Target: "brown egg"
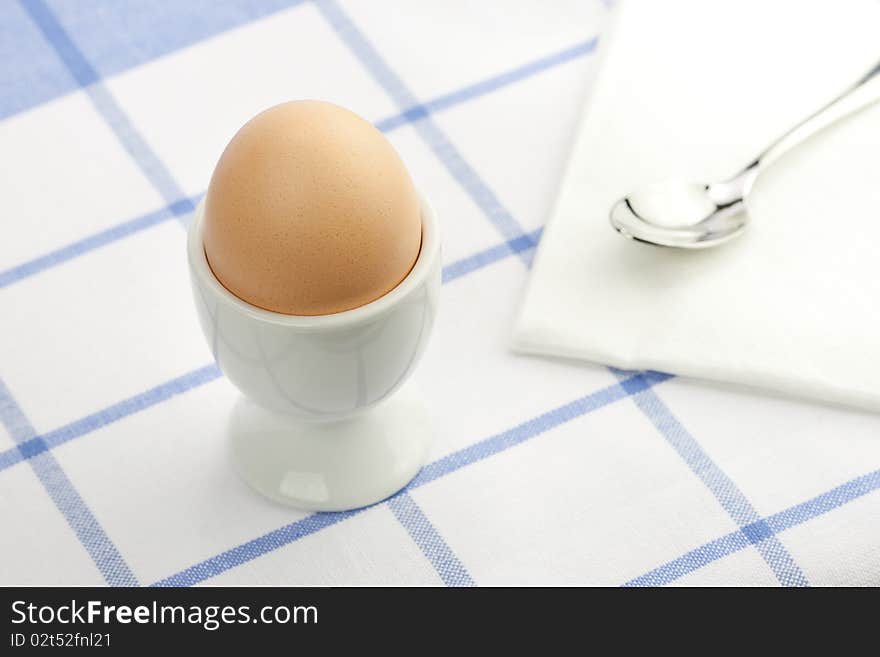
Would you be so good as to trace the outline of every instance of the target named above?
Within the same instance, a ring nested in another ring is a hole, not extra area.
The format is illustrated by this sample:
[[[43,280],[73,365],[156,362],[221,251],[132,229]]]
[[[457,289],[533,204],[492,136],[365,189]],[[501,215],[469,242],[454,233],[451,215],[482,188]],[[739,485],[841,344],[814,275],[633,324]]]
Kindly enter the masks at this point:
[[[216,278],[231,292],[248,303],[272,311],[294,315],[321,315],[349,310],[368,303],[386,294],[405,278],[418,258],[421,242],[420,204],[415,188],[402,161],[387,139],[370,123],[344,108],[321,101],[295,101],[275,106],[257,115],[242,127],[227,146],[216,167],[207,192],[204,211],[204,243],[207,259]]]

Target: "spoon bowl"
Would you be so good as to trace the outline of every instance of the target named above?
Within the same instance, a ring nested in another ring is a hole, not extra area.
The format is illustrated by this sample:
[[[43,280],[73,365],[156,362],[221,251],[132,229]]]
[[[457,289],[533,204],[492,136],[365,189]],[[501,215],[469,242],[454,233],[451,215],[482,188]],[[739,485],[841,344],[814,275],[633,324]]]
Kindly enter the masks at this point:
[[[682,181],[669,181],[645,187],[619,200],[612,208],[610,215],[611,225],[622,235],[640,241],[660,246],[691,249],[699,249],[717,245],[738,235],[744,230],[748,222],[742,195],[736,192],[742,186],[729,183],[712,185]]]
[[[709,184],[677,181],[671,181],[646,186],[616,202],[612,207],[609,216],[612,226],[623,236],[642,242],[659,246],[692,249],[707,248],[721,244],[742,233],[748,222],[745,201],[759,173],[784,153],[810,136],[850,114],[880,99],[880,85],[868,86],[869,82],[880,75],[880,62],[876,62],[872,68],[852,85],[835,98],[783,134],[734,177],[728,180]]]

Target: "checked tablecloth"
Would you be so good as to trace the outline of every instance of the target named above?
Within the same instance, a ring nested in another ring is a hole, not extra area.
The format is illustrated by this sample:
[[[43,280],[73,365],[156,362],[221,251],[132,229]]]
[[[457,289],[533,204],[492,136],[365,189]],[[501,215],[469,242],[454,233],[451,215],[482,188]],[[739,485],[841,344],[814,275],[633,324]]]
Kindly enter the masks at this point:
[[[620,372],[597,365],[515,356],[508,349],[511,325],[597,64],[595,53],[609,7],[603,2],[393,2],[8,0],[0,9],[0,584],[95,584],[712,584],[798,585],[880,584],[880,416],[732,390],[654,373]],[[184,255],[185,227],[225,143],[244,121],[270,104],[305,97],[332,100],[367,117],[386,133],[439,213],[444,237],[444,282],[435,334],[414,377],[430,402],[438,436],[429,463],[405,492],[367,510],[308,515],[269,503],[239,481],[228,463],[222,428],[237,393],[215,367],[196,321]]]

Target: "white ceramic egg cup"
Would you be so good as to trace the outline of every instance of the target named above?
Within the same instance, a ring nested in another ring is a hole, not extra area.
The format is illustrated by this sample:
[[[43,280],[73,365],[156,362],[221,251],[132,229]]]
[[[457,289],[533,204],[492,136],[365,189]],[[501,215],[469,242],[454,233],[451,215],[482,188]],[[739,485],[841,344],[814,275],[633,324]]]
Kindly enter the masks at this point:
[[[244,480],[261,493],[281,503],[307,510],[343,510],[363,507],[384,499],[408,484],[426,460],[432,436],[431,423],[421,399],[409,385],[402,387],[426,346],[437,309],[441,277],[440,244],[436,216],[426,200],[421,197],[422,241],[419,257],[407,277],[390,292],[368,304],[349,311],[321,316],[291,316],[261,309],[236,297],[217,280],[207,262],[203,239],[203,202],[197,209],[188,233],[188,261],[199,320],[217,363],[229,380],[244,394],[233,407],[228,426],[233,461]]]

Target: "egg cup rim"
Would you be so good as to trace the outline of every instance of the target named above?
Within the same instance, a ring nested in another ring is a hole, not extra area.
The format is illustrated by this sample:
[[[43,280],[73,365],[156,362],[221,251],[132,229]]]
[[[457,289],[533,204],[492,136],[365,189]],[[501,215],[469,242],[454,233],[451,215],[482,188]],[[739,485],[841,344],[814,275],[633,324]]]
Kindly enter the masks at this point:
[[[210,268],[204,246],[204,197],[197,206],[187,235],[187,251],[190,270],[199,283],[210,288],[216,297],[243,314],[262,322],[304,330],[321,330],[359,325],[381,317],[423,286],[428,280],[440,257],[440,241],[436,213],[424,195],[418,192],[421,224],[421,241],[419,253],[413,266],[406,276],[393,288],[373,301],[355,308],[335,313],[318,315],[292,315],[268,310],[254,305],[240,298],[223,286]]]

